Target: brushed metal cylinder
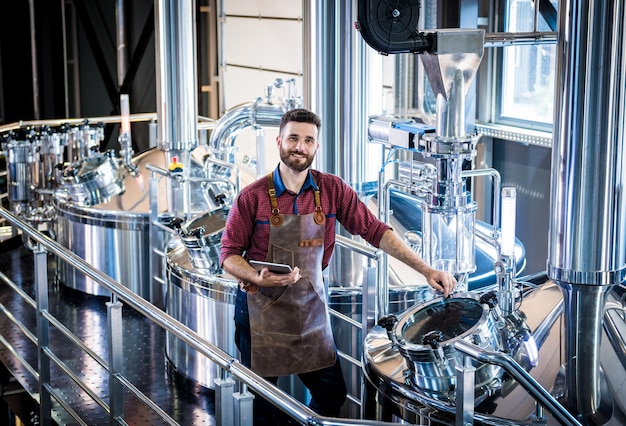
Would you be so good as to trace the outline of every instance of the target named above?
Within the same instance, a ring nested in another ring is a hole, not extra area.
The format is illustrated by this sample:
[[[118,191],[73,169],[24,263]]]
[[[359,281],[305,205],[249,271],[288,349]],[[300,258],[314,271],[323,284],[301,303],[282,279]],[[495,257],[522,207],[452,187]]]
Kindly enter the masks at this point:
[[[599,355],[605,298],[610,288],[624,280],[626,250],[623,236],[626,229],[626,218],[624,212],[624,113],[625,109],[624,86],[624,6],[622,1],[586,0],[560,0],[559,5],[559,26],[557,55],[560,59],[557,70],[550,217],[548,276],[560,286],[565,298],[565,336],[566,400],[569,410],[587,422],[598,424],[593,418],[602,417],[603,407],[613,404],[608,397],[603,401]]]

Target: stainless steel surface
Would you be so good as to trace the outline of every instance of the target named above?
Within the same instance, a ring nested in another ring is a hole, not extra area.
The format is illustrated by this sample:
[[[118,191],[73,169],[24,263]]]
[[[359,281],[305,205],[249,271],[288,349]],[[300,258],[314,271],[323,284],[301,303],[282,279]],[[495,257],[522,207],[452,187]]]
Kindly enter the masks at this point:
[[[457,382],[456,368],[465,367],[475,367],[475,378],[474,393],[478,403],[499,388],[502,371],[499,367],[487,364],[464,360],[464,355],[456,350],[455,343],[461,339],[479,346],[484,350],[497,351],[504,348],[496,326],[496,319],[488,306],[481,304],[477,295],[469,293],[459,293],[447,299],[438,298],[425,304],[419,304],[401,314],[391,333],[400,353],[409,361],[408,366],[413,375],[406,379],[429,396],[454,402]],[[433,333],[441,333],[431,347],[426,338]]]
[[[180,238],[187,251],[192,267],[205,270],[204,272],[212,274],[217,274],[222,273],[219,262],[219,253],[221,245],[221,237],[225,226],[226,220],[227,210],[218,210],[197,215],[184,224],[179,232]]]
[[[605,298],[611,287],[624,281],[626,277],[626,219],[623,190],[626,180],[624,172],[626,141],[622,130],[626,108],[626,97],[623,91],[615,88],[623,86],[624,48],[626,41],[623,29],[625,14],[623,1],[580,0],[576,1],[560,0],[559,7],[557,86],[555,107],[549,243],[548,276],[561,286],[565,300],[565,387],[568,408],[586,423],[601,424],[609,417],[614,401],[601,390],[601,335]]]
[[[176,0],[172,1],[158,0],[155,4],[155,26],[157,99],[157,115],[159,147],[167,151],[192,151],[197,145],[197,87],[196,64],[196,36],[195,1],[185,0]]]
[[[174,238],[168,244],[166,255],[167,286],[165,307],[166,313],[195,331],[206,340],[219,347],[232,356],[237,357],[238,352],[234,342],[234,306],[238,283],[234,278],[222,273],[215,273],[205,269],[195,267],[190,261],[188,250],[180,238]],[[183,342],[173,334],[167,332],[166,349],[167,359],[178,373],[207,388],[214,389],[215,385],[214,380],[220,377],[219,369],[214,363]]]
[[[128,65],[128,52],[127,48],[126,25],[125,0],[116,0],[115,4],[116,22],[116,34],[117,68],[116,66],[117,74],[117,83],[119,87],[123,86],[127,71]]]
[[[152,249],[150,238],[149,171],[145,168],[149,164],[166,168],[163,151],[152,149],[137,156],[134,161],[139,171],[137,177],[127,174],[124,180],[125,192],[104,203],[93,206],[82,206],[60,199],[55,200],[58,213],[56,227],[57,241],[83,258],[88,262],[146,299],[159,303],[151,297],[154,294],[149,260]],[[59,267],[60,280],[65,286],[94,295],[109,295],[108,291],[82,275],[77,275],[61,261]],[[193,211],[203,211],[207,208],[201,184],[194,184]],[[165,219],[172,216],[168,213],[166,197],[159,197],[156,214]],[[203,166],[198,159],[193,157],[191,175],[203,176]],[[165,193],[165,178],[159,182],[159,193]],[[200,148],[194,153],[200,156],[204,149]],[[155,248],[160,244],[156,241]]]
[[[198,146],[197,115],[196,36],[196,1],[180,0],[170,1],[160,0],[155,3],[155,26],[156,57],[158,146],[163,150],[167,158],[166,164],[180,169],[177,173],[187,179],[190,175],[191,158],[190,153]],[[192,194],[188,180],[168,179],[166,187],[168,210],[175,216],[183,216],[191,212]],[[180,167],[175,163],[181,163]]]
[[[409,368],[409,362],[398,350],[393,348],[385,330],[377,325],[367,337],[364,344],[364,358],[366,365],[366,376],[378,397],[379,419],[388,420],[390,416],[398,416],[407,421],[413,421],[422,415],[422,421],[435,420],[451,425],[455,411],[454,403],[441,398],[435,398],[406,381],[406,372]],[[565,402],[565,385],[562,366],[565,360],[565,338],[567,333],[564,320],[562,292],[557,285],[547,282],[534,289],[527,291],[519,307],[519,312],[526,318],[528,328],[538,348],[538,364],[532,367],[516,361],[506,368],[524,369],[550,396],[561,404]],[[506,424],[510,425],[529,424],[535,409],[534,398],[525,390],[518,380],[512,380],[511,376],[505,375],[502,379],[501,388],[475,407],[475,422],[479,424]],[[626,396],[620,391],[626,378],[623,367],[618,361],[622,348],[611,341],[622,341],[626,335],[626,323],[621,318],[613,323],[618,331],[607,329],[601,341],[600,362],[605,373],[600,378],[604,396],[609,395],[614,402],[611,413],[602,424],[617,425],[622,424],[626,407]],[[561,420],[570,418],[566,406],[554,409],[560,411],[559,418],[547,413],[547,425],[561,424]],[[610,306],[622,297],[623,291],[609,294]],[[586,418],[583,424],[599,424]],[[616,320],[619,313],[611,312]],[[519,351],[528,352],[523,345]],[[528,382],[523,386],[532,387],[532,383]],[[617,301],[617,306],[623,305]]]
[[[97,154],[86,158],[67,167],[63,171],[60,178],[59,187],[56,193],[58,197],[80,206],[91,206],[109,201],[112,197],[121,193],[124,191],[124,179],[116,158],[107,154]]]
[[[436,129],[437,135],[446,138],[456,138],[465,136],[466,132],[465,123],[465,97],[475,76],[483,55],[484,31],[476,30],[442,29],[434,31],[436,42],[435,51],[420,56],[434,93],[437,98],[437,118]]]
[[[512,33],[500,32],[498,33],[485,33],[485,47],[501,47],[513,45],[517,46],[522,45],[547,44],[557,44],[557,32],[544,32]]]
[[[3,145],[3,150],[8,161],[7,168],[8,176],[7,191],[10,202],[20,203],[21,202],[31,202],[35,197],[34,189],[38,186],[38,180],[35,147],[30,141],[22,140],[12,140]]]
[[[558,86],[552,166],[551,222],[548,267],[550,278],[572,284],[609,285],[624,281],[624,260],[626,256],[626,218],[623,213],[624,198],[621,192],[626,180],[623,170],[626,143],[623,132],[614,130],[614,126],[620,126],[626,106],[626,98],[623,92],[614,89],[622,83],[624,33],[620,30],[625,12],[621,1],[582,0],[573,2],[560,1],[560,30],[558,52],[559,62],[557,80],[564,83]],[[584,34],[595,34],[592,39]]]
[[[351,185],[356,185],[362,182],[375,180],[377,168],[370,168],[370,164],[380,164],[379,152],[367,144],[367,118],[373,111],[380,112],[379,99],[372,88],[380,89],[383,85],[381,72],[377,72],[377,54],[367,46],[363,39],[354,28],[354,23],[357,12],[357,0],[349,0],[341,3],[331,2],[307,1],[303,2],[303,11],[312,21],[302,28],[306,33],[304,51],[310,53],[305,59],[305,68],[307,72],[303,77],[306,106],[319,114],[323,124],[318,138],[322,144],[336,144],[340,149],[322,149],[316,159],[316,168],[339,175]]]
[[[508,374],[509,374],[535,397],[542,406],[548,407],[551,412],[562,424],[579,426],[581,424],[560,404],[531,376],[516,362],[510,357],[500,352],[494,352],[484,351],[463,341],[460,341],[454,344],[458,350],[482,362],[487,362],[492,365],[498,365],[503,367]]]
[[[584,424],[603,424],[612,416],[614,402],[612,395],[602,391],[603,375],[614,370],[607,366],[604,373],[601,367],[604,308],[611,286],[575,284],[558,282],[564,294],[565,313],[564,318],[565,340],[564,348],[566,357],[564,361],[567,407],[580,418]]]
[[[250,127],[261,126],[267,126],[278,127],[281,118],[286,110],[283,104],[275,103],[271,103],[259,99],[259,101],[241,104],[229,110],[220,118],[211,134],[208,144],[213,153],[221,160],[234,163],[233,153],[233,148],[237,135],[243,130]]]

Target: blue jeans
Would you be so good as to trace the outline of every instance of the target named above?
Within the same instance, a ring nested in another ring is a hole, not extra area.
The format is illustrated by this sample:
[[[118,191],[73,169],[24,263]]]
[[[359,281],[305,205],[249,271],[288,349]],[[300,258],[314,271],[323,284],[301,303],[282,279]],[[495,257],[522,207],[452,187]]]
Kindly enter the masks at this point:
[[[297,375],[311,393],[310,408],[317,413],[324,416],[337,417],[346,398],[347,391],[339,359],[338,356],[335,365],[326,368]],[[241,354],[241,363],[249,369],[251,365],[251,343],[247,296],[245,292],[238,290],[235,305],[235,342]],[[272,415],[280,411],[264,399],[255,398],[255,424],[262,424],[261,420],[257,423],[257,418],[262,418],[266,415]],[[265,379],[275,384],[277,383],[278,377],[265,377]]]

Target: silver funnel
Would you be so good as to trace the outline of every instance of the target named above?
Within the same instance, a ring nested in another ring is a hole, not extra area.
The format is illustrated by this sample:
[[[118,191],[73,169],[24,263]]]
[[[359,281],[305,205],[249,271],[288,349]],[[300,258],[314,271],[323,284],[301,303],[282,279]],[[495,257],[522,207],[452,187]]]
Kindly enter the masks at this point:
[[[438,136],[447,137],[465,136],[465,98],[482,59],[484,47],[484,32],[480,30],[450,29],[441,29],[433,32],[435,43],[431,52],[420,55],[427,76],[437,100],[437,117],[436,130]]]
[[[625,111],[624,50],[624,5],[622,0],[560,0],[559,8],[558,56],[560,60],[557,71],[557,100],[555,109],[549,242],[548,276],[562,288],[565,302],[565,374],[566,406],[586,424],[602,424],[612,405],[611,397],[602,392],[602,375],[600,369],[600,348],[605,300],[612,287],[624,281],[626,252],[626,221],[623,192],[625,176],[623,166],[625,162],[623,125]]]

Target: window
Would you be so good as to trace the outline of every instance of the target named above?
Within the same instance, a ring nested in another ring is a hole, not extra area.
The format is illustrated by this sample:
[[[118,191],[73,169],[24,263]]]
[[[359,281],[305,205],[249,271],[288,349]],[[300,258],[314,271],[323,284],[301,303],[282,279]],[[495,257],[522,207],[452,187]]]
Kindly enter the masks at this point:
[[[505,124],[518,125],[522,127],[533,127],[545,130],[550,130],[553,120],[554,98],[554,86],[556,67],[556,44],[538,44],[530,45],[511,46],[502,48],[501,76],[499,91],[499,98],[496,121]],[[504,31],[514,33],[525,33],[534,31],[534,2],[530,0],[506,0]],[[543,18],[539,15],[537,27],[538,32],[547,32],[551,31]]]

